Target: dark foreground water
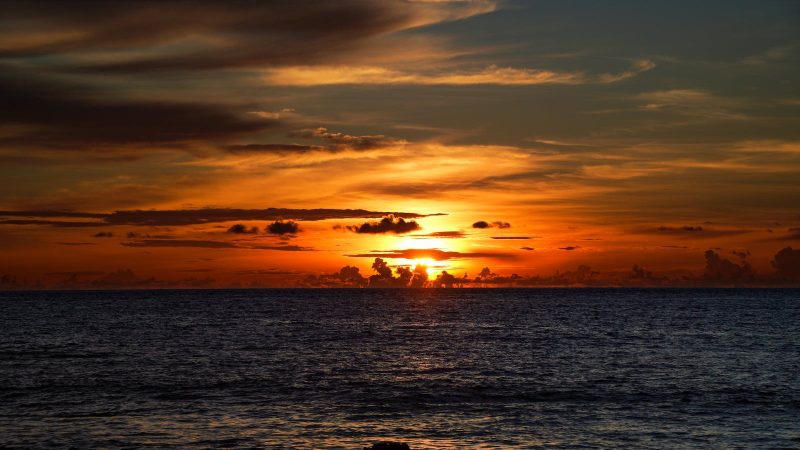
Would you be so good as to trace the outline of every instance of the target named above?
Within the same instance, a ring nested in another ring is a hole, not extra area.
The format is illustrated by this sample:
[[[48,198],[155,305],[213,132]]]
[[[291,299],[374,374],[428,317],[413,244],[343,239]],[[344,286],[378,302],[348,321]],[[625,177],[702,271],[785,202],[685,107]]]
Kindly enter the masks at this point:
[[[201,447],[360,448],[382,438],[406,441],[412,448],[603,447],[800,447],[800,290],[254,290],[250,291],[169,291],[0,293],[0,447]]]

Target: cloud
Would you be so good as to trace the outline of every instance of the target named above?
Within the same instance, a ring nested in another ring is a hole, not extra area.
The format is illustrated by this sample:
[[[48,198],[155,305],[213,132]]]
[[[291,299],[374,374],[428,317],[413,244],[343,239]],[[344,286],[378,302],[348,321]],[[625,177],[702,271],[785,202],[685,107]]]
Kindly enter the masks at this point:
[[[519,249],[529,251],[534,251],[535,249],[536,248],[529,247],[525,246],[527,247],[522,247]]]
[[[436,249],[402,249],[400,250],[376,251],[368,253],[345,255],[350,257],[385,258],[420,259],[432,259],[438,261],[457,259],[480,258],[495,258],[506,259],[515,258],[512,254],[496,252],[469,252],[447,251]]]
[[[311,248],[294,245],[244,245],[237,243],[222,241],[198,240],[168,239],[147,239],[139,241],[125,242],[121,243],[122,246],[139,248],[152,247],[159,248],[180,247],[224,249],[246,249],[265,250],[288,251],[313,251]]]
[[[359,150],[365,150],[390,146],[405,145],[407,141],[388,137],[381,135],[372,135],[356,136],[338,132],[332,132],[322,126],[317,128],[297,130],[289,135],[307,139],[319,139],[330,144],[327,149],[334,150],[350,149]]]
[[[469,282],[465,274],[464,278],[459,278],[451,274],[446,271],[442,271],[440,275],[433,281],[433,287],[440,288],[447,288],[460,287],[464,284]]]
[[[357,209],[300,209],[278,208],[254,209],[207,208],[192,210],[147,210],[117,211],[108,215],[105,219],[109,224],[143,225],[185,225],[242,220],[271,220],[290,219],[304,221],[314,221],[332,219],[381,217],[389,215],[402,218],[416,218],[428,216],[424,214],[401,212],[382,212]]]
[[[289,133],[290,137],[306,139],[317,139],[323,142],[323,145],[305,145],[293,143],[285,144],[280,143],[228,145],[221,147],[224,151],[234,154],[254,154],[261,153],[285,155],[289,154],[306,153],[314,151],[339,152],[350,150],[361,151],[389,147],[406,145],[409,141],[389,137],[382,135],[351,135],[339,132],[333,132],[323,127],[300,129]]]
[[[227,229],[227,233],[238,234],[257,234],[260,230],[256,227],[252,227],[248,228],[243,224],[235,224]]]
[[[433,216],[442,214],[425,214],[405,212],[372,211],[360,209],[302,209],[280,208],[253,209],[213,208],[201,208],[197,209],[167,210],[125,210],[108,213],[88,213],[76,212],[70,214],[82,214],[103,220],[98,222],[60,221],[33,219],[16,219],[0,220],[0,224],[17,225],[47,225],[61,227],[82,227],[112,225],[156,226],[177,226],[239,221],[278,220],[316,221],[334,219],[392,217],[409,219]],[[41,215],[41,217],[58,217],[59,211],[1,211],[0,216],[13,217]]]
[[[528,240],[532,239],[531,237],[527,236],[492,236],[491,239],[500,240]]]
[[[791,280],[800,280],[800,249],[794,249],[790,246],[782,249],[775,254],[771,264],[777,271],[779,276]]]
[[[744,259],[750,256],[751,255],[750,251],[744,250],[746,251],[741,251],[733,250],[731,253],[736,256],[737,256],[742,259]]]
[[[113,233],[109,232],[98,232],[94,234],[93,237],[98,238],[109,238],[114,236]]]
[[[734,263],[727,259],[721,257],[713,250],[707,250],[705,253],[706,265],[703,276],[703,280],[717,282],[734,282],[749,281],[755,278],[755,272],[749,263],[744,261],[740,264]]]
[[[632,68],[623,72],[589,75],[583,72],[562,72],[524,68],[502,67],[491,65],[483,69],[474,71],[459,71],[447,73],[431,73],[409,72],[377,66],[310,66],[306,65],[298,66],[280,67],[266,70],[262,79],[266,84],[284,86],[357,85],[450,85],[454,86],[477,85],[494,85],[517,86],[562,84],[569,85],[614,83],[628,79],[654,68],[655,64],[648,60],[641,60],[634,63]]]
[[[782,234],[768,240],[771,241],[800,241],[800,228],[790,228],[787,230],[788,234]]]
[[[697,232],[701,232],[705,230],[700,226],[684,226],[677,228],[662,226],[658,228],[658,232],[670,233]]]
[[[64,228],[93,227],[107,225],[101,222],[91,222],[69,221],[39,220],[33,219],[11,219],[7,220],[0,220],[0,225],[40,225]]]
[[[16,211],[4,210],[0,212],[0,217],[32,217],[45,218],[49,217],[54,218],[102,218],[106,215],[102,213],[81,212],[71,211],[43,210],[26,210]]]
[[[299,227],[297,223],[293,221],[275,221],[267,226],[267,232],[271,234],[283,235],[286,234],[295,234],[299,232]]]
[[[86,246],[97,245],[96,243],[82,242],[59,242],[56,244],[66,246]]]
[[[121,72],[125,73],[188,70],[197,70],[320,62],[336,60],[353,52],[371,39],[402,30],[465,18],[496,9],[495,1],[424,2],[353,0],[330,2],[296,2],[289,0],[215,2],[208,0],[198,0],[189,4],[175,0],[157,2],[114,2],[65,4],[56,1],[14,2],[4,5],[4,27],[0,28],[0,57],[81,54],[79,67],[96,72]],[[117,57],[109,61],[92,55],[111,50],[117,51]]]
[[[564,247],[560,247],[558,248],[559,250],[572,251],[582,248],[579,246],[566,246]]]
[[[331,274],[309,275],[300,284],[306,287],[365,287],[369,281],[360,273],[360,268],[348,265],[343,267],[337,272]]]
[[[663,234],[693,238],[709,238],[736,235],[742,234],[750,232],[750,230],[730,229],[711,229],[700,226],[681,226],[677,227],[667,226],[661,226],[653,230],[644,229],[637,231],[647,233]]]
[[[428,278],[427,267],[423,265],[417,265],[413,270],[407,267],[399,267],[395,268],[396,277],[389,265],[383,259],[378,257],[374,261],[371,267],[376,273],[368,277],[362,276],[358,267],[344,266],[337,272],[330,274],[310,275],[301,282],[301,286],[312,287],[359,287],[382,288],[420,288],[428,286]]]
[[[491,228],[495,228],[506,229],[511,227],[510,223],[499,221],[495,221],[490,223],[485,221],[478,221],[472,224],[472,228],[481,229]]]
[[[673,89],[675,90],[655,91],[640,94],[635,98],[643,103],[638,109],[649,112],[665,112],[704,119],[742,119],[747,117],[731,109],[736,105],[736,101],[719,97],[705,91],[688,89]]]
[[[146,240],[120,243],[121,245],[129,247],[184,247],[207,248],[241,248],[240,246],[234,243],[220,241],[198,240],[189,240],[173,239],[155,240],[150,239]]]
[[[226,151],[233,154],[271,153],[280,154],[302,153],[327,149],[327,147],[295,144],[242,144],[240,145],[228,145],[221,147]]]
[[[394,215],[385,217],[378,222],[366,222],[357,226],[347,226],[346,228],[349,230],[359,234],[383,234],[387,233],[402,234],[407,233],[421,229],[420,225],[414,220],[407,221],[400,217],[395,217]]]
[[[376,257],[372,265],[372,269],[377,273],[369,277],[368,282],[369,287],[377,287],[381,288],[394,287],[406,287],[410,284],[413,274],[410,270],[404,267],[397,268],[397,277],[393,277],[392,270],[382,258]]]
[[[17,146],[81,150],[100,146],[106,151],[124,147],[178,146],[192,142],[225,139],[274,127],[278,121],[246,114],[244,108],[223,104],[169,101],[162,99],[149,101],[130,98],[111,98],[81,86],[48,80],[11,68],[7,65],[0,65],[0,98],[4,98],[4,107],[0,109],[0,122],[13,123],[16,127],[3,134],[0,143]]]

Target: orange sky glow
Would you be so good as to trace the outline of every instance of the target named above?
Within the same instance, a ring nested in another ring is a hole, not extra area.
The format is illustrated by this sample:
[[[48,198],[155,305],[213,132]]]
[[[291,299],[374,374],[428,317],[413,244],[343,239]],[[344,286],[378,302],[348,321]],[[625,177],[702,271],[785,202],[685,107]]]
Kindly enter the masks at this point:
[[[728,11],[662,11],[663,5],[639,5],[622,15],[593,4],[576,13],[528,2],[478,1],[311,2],[298,5],[244,3],[230,10],[210,3],[189,12],[171,3],[108,3],[86,13],[21,3],[0,18],[0,215],[0,289],[38,289],[294,287],[798,286],[800,275],[800,43],[797,4],[775,2],[754,13],[746,4]],[[755,22],[744,34],[733,31],[744,16]],[[682,14],[703,19],[674,27]],[[630,30],[642,39],[631,40],[618,30]]]

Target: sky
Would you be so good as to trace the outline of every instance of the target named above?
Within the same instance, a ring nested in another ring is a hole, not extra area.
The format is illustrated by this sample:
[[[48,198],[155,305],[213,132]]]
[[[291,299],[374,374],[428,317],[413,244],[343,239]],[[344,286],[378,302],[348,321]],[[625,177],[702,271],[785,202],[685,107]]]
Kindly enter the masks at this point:
[[[57,2],[4,2],[0,31],[0,289],[61,288],[340,286],[568,286],[800,285],[800,3],[793,1],[582,1],[462,0],[265,1]]]

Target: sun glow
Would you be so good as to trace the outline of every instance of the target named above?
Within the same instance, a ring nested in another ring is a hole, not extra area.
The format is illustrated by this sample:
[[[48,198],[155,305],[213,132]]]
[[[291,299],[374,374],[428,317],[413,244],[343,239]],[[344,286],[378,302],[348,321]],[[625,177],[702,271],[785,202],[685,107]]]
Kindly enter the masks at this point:
[[[412,260],[414,267],[425,267],[426,272],[429,278],[435,277],[436,273],[441,270],[444,265],[429,258],[423,258],[419,259]]]

